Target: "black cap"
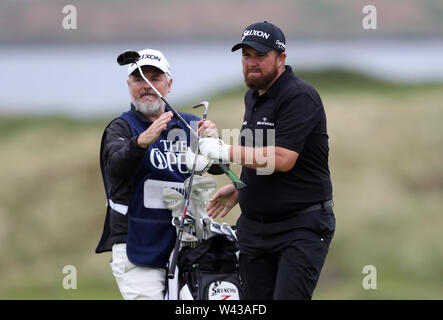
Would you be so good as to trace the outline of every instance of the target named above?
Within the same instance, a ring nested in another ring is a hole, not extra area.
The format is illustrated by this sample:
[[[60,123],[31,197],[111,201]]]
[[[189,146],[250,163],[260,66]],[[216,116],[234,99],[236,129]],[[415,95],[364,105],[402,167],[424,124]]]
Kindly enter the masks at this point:
[[[247,45],[251,47],[260,52],[267,52],[272,50],[276,50],[280,52],[284,52],[286,43],[284,35],[280,28],[271,23],[265,21],[263,22],[255,23],[249,26],[243,31],[241,41],[232,47],[231,51],[235,51],[239,49],[244,45]]]

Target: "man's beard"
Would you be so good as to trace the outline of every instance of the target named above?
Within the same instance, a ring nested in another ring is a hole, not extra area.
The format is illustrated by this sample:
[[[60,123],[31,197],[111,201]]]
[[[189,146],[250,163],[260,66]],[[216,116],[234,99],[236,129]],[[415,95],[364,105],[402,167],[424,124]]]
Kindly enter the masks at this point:
[[[147,116],[150,116],[155,115],[161,110],[164,108],[165,104],[161,99],[157,99],[153,102],[143,102],[139,100],[141,99],[136,99],[132,98],[132,103],[133,103],[136,110],[142,113]]]
[[[255,70],[248,70],[247,69],[247,73],[244,73],[244,79],[246,84],[250,89],[257,90],[261,90],[265,88],[274,80],[278,73],[278,69],[276,68],[269,73],[270,74],[260,76],[260,77],[249,78],[248,76],[249,72],[248,71],[257,71]]]

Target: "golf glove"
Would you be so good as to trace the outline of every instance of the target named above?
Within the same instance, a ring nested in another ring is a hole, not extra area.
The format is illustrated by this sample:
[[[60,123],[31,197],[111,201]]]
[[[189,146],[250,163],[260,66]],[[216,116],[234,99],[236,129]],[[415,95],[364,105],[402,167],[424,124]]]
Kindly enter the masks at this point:
[[[224,143],[222,139],[208,138],[201,138],[199,141],[199,147],[200,153],[206,157],[211,160],[220,160],[224,163],[230,163],[230,158],[229,151],[230,145]]]
[[[197,157],[196,161],[197,161],[195,169],[195,173],[198,174],[202,174],[206,172],[210,167],[213,163],[213,160],[209,160],[204,156],[199,154]],[[189,171],[192,171],[193,166],[195,157],[195,153],[193,152],[192,151],[190,147],[189,146],[185,153],[186,165]]]

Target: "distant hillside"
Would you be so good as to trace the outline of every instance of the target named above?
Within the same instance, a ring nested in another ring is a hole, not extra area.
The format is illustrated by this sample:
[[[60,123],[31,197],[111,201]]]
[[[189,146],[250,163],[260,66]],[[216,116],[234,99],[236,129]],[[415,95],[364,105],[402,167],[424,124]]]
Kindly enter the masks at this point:
[[[377,0],[370,1],[362,0],[303,0],[241,1],[232,0],[224,1],[212,0],[122,1],[76,1],[72,2],[41,0],[39,1],[2,1],[0,7],[0,42],[5,43],[73,42],[97,42],[131,40],[168,40],[203,39],[238,38],[242,29],[251,23],[262,20],[268,20],[280,26],[288,37],[357,37],[433,36],[440,37],[443,32],[443,2],[439,0],[420,1],[416,0],[393,1]],[[376,6],[378,17],[378,29],[369,31],[362,28],[363,7],[368,4]],[[74,5],[77,12],[77,30],[64,30],[62,24],[64,16],[63,7],[68,4]]]

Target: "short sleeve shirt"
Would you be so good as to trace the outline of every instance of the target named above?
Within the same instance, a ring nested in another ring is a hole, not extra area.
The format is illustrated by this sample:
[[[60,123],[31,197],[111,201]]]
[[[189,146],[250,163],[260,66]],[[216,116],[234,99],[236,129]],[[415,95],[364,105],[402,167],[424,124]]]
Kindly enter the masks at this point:
[[[293,168],[287,172],[279,172],[275,171],[271,174],[259,175],[256,170],[243,167],[241,178],[248,186],[247,191],[239,191],[239,203],[242,211],[247,217],[272,219],[287,215],[309,206],[332,198],[332,188],[328,163],[329,150],[325,111],[320,97],[314,88],[309,84],[295,75],[290,66],[286,66],[286,70],[276,81],[266,93],[260,96],[256,90],[248,90],[245,96],[245,112],[239,141],[241,145],[257,147],[266,146],[273,146],[280,147],[297,152],[299,156]]]

